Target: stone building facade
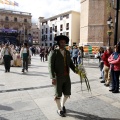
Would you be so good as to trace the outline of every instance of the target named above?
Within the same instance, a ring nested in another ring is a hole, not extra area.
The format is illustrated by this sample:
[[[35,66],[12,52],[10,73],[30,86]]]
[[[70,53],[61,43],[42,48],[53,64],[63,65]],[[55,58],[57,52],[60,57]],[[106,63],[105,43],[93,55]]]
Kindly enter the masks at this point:
[[[80,27],[80,45],[86,45],[103,46],[107,46],[108,44],[108,39],[109,39],[107,34],[108,28],[107,21],[109,17],[108,9],[108,5],[107,1],[109,0],[81,0],[81,10]],[[112,29],[113,34],[111,36],[110,43],[111,47],[114,43],[114,29]],[[111,10],[111,15],[113,19],[113,24],[115,20],[115,12],[112,8]],[[119,24],[119,31],[120,29],[120,23]],[[120,17],[119,16],[119,20],[120,22]],[[119,37],[120,39],[120,34]]]
[[[31,28],[31,32],[33,44],[38,45],[40,44],[40,30],[37,24],[35,23],[33,23]]]
[[[23,42],[28,40],[28,34],[32,33],[31,32],[31,13],[30,13],[15,11],[0,9],[0,30],[1,36],[3,35],[3,39],[5,36],[6,38],[4,39],[10,39],[10,37],[17,37],[15,39],[19,41],[19,43],[23,43]],[[15,30],[15,32],[17,35],[18,36],[14,36],[14,33],[13,36],[12,35],[13,31],[14,32]],[[9,33],[11,33],[11,36],[9,34],[9,38],[7,35],[7,31]],[[6,32],[6,37],[4,33],[2,35],[2,31],[3,33]]]
[[[45,19],[43,17],[39,17],[39,23],[40,33],[41,31],[40,36],[41,36],[40,43],[41,46],[52,46],[54,43],[54,37],[58,35],[66,35],[68,36],[70,40],[69,42],[69,46],[72,46],[74,44],[78,45],[80,40],[80,13],[75,11],[67,11],[69,12],[65,12],[58,15],[53,16],[49,18]]]

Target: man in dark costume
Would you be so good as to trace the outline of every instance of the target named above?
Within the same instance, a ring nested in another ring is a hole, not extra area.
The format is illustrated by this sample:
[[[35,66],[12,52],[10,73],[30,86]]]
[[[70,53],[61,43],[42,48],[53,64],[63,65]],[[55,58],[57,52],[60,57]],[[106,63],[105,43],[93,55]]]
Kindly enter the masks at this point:
[[[65,49],[65,45],[68,44],[69,40],[68,36],[60,35],[55,37],[55,41],[57,41],[57,45],[59,46],[59,49],[52,50],[49,55],[48,61],[49,67],[50,78],[52,79],[52,84],[54,85],[55,89],[55,100],[58,108],[57,112],[60,116],[65,117],[66,110],[65,105],[65,103],[68,97],[70,97],[71,93],[71,84],[70,77],[69,75],[70,71],[69,67],[70,68],[76,73],[75,66],[72,61],[71,58],[70,53],[69,51]],[[61,98],[62,96],[62,100]]]

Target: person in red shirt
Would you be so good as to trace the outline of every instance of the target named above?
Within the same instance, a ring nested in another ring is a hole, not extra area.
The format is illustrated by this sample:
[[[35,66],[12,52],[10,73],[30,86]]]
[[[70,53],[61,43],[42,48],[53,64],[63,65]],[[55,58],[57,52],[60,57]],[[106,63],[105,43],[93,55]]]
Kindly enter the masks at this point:
[[[103,85],[108,86],[109,86],[110,82],[110,65],[108,61],[108,59],[112,53],[112,51],[111,47],[107,47],[107,49],[104,53],[102,57],[102,59],[104,63],[104,76],[105,84]]]

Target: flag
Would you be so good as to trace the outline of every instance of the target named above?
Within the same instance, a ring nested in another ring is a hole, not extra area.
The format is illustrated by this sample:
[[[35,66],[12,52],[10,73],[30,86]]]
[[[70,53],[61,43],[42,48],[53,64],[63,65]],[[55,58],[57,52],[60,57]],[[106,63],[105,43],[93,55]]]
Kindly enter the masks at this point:
[[[0,0],[0,2],[2,5],[3,3],[4,5],[3,0]]]
[[[10,0],[9,1],[9,5],[10,5],[14,6],[14,2],[13,2]]]
[[[9,0],[3,0],[3,4],[5,4],[9,5]]]
[[[19,4],[18,3],[14,1],[14,6],[19,6]]]

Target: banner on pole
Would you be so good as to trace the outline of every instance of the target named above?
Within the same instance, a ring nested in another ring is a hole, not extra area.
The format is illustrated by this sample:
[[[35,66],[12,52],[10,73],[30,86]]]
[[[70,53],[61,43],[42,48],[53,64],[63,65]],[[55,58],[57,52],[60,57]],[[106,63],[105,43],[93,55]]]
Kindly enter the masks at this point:
[[[10,0],[0,0],[0,3],[3,4],[15,6],[19,6],[19,5],[15,0],[14,2]]]
[[[14,6],[19,6],[19,5],[15,0],[14,2]]]

